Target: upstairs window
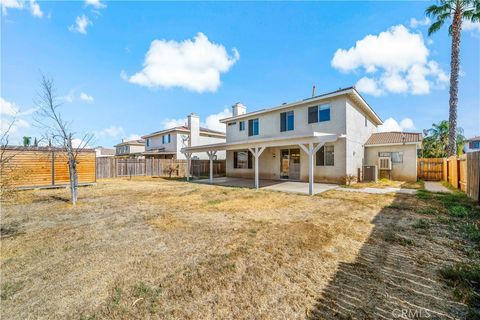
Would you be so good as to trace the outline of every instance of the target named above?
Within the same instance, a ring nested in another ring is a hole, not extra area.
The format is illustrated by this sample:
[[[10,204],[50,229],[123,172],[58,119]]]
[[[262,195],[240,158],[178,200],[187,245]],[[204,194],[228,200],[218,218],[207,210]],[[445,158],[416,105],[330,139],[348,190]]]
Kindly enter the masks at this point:
[[[257,117],[256,119],[252,119],[248,120],[248,135],[250,136],[254,136],[259,134],[259,120]]]
[[[146,146],[149,147],[150,145],[150,138],[147,138],[146,141]]]
[[[368,124],[367,121],[367,116],[366,117],[365,115],[364,124],[366,128]]]
[[[228,123],[228,126],[231,126],[236,125],[236,122],[232,122]]]
[[[167,135],[163,135],[162,138],[162,144],[167,144],[171,142],[170,135],[171,134],[165,134]]]
[[[328,121],[330,120],[330,105],[326,104],[328,105],[323,105],[319,106],[319,122]]]
[[[319,166],[334,166],[334,146],[323,146],[317,151],[316,156],[316,165]]]
[[[330,106],[329,104],[326,104],[317,106],[309,107],[308,110],[308,123],[314,123],[328,121],[330,120]]]
[[[280,113],[280,130],[281,132],[294,130],[294,112],[292,111],[288,111],[290,112],[286,112]]]
[[[245,121],[240,121],[239,124],[239,131],[245,131]]]
[[[252,167],[252,154],[247,150],[243,150],[241,151],[235,151],[234,154],[234,168],[237,169],[251,169]]]

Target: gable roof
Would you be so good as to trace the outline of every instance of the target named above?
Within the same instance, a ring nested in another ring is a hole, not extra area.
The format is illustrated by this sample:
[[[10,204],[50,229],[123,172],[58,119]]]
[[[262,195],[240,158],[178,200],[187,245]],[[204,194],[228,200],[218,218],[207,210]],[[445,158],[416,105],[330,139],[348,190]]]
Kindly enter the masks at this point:
[[[422,139],[422,133],[398,132],[382,132],[380,133],[373,133],[369,138],[365,144],[367,146],[378,145],[401,144],[414,144],[421,143]]]
[[[378,125],[384,124],[383,122],[373,109],[353,86],[349,87],[343,88],[337,90],[301,100],[290,103],[286,103],[272,108],[262,109],[240,115],[222,119],[221,118],[220,122],[224,123],[247,117],[261,114],[280,110],[301,105],[319,101],[343,95],[346,95],[360,106],[374,121]]]
[[[137,139],[135,140],[131,140],[122,142],[114,146],[115,147],[127,145],[139,145],[143,146],[145,144],[145,140],[141,139]]]
[[[143,139],[154,136],[164,134],[175,131],[189,132],[189,130],[188,126],[184,125],[185,126],[179,126],[154,132],[146,135],[142,136]],[[200,133],[218,135],[225,137],[225,133],[223,132],[212,130],[205,127],[200,127]]]
[[[480,136],[475,136],[473,137],[466,140],[468,142],[470,142],[480,140]]]

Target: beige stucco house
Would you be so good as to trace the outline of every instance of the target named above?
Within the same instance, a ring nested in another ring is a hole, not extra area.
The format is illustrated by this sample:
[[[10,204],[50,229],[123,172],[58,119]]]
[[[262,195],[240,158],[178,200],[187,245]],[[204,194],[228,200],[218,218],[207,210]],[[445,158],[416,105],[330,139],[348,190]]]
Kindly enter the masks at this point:
[[[198,115],[193,113],[187,116],[187,123],[183,126],[179,126],[159,131],[147,135],[141,136],[145,141],[145,149],[143,155],[147,158],[176,159],[186,159],[185,154],[180,151],[183,147],[199,146],[225,142],[225,133],[205,128],[200,126],[200,120]],[[204,160],[209,157],[204,153],[195,154],[196,159]],[[216,159],[225,160],[225,151],[216,153]]]
[[[343,182],[347,175],[357,176],[360,169],[365,165],[377,165],[378,152],[385,152],[381,155],[386,157],[387,153],[403,152],[405,165],[394,167],[395,171],[394,178],[416,180],[416,149],[420,147],[421,134],[413,134],[419,139],[413,144],[397,143],[396,139],[377,146],[375,140],[367,145],[372,137],[381,138],[385,133],[377,133],[382,121],[371,107],[353,86],[291,103],[248,113],[243,105],[238,103],[233,106],[233,116],[222,120],[226,125],[226,143],[187,147],[183,149],[187,159],[194,154],[205,152],[209,154],[222,150],[226,150],[226,175],[232,177],[254,178],[257,188],[259,179],[283,179],[309,181],[311,194],[313,190],[313,182]]]
[[[145,150],[145,141],[142,139],[138,139],[132,140],[122,139],[122,142],[114,146],[115,148],[115,156],[117,157],[136,158],[141,158],[143,157],[143,153]]]

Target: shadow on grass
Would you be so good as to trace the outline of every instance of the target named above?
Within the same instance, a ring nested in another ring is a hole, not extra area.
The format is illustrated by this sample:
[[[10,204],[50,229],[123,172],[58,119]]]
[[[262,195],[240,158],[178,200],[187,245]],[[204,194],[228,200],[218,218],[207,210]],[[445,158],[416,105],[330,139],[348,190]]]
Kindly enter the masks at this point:
[[[375,227],[353,263],[340,263],[335,275],[306,317],[310,320],[326,319],[466,319],[468,310],[465,305],[455,301],[452,290],[445,290],[445,283],[438,270],[449,263],[443,243],[429,241],[432,236],[423,234],[411,222],[411,214],[397,208],[404,206],[403,200],[406,196],[398,195],[391,205],[382,209],[373,220]]]

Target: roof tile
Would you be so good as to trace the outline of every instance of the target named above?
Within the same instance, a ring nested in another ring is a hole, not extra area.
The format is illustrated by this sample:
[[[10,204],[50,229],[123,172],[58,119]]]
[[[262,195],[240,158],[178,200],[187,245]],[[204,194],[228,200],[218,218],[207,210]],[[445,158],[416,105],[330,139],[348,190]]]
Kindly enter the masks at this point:
[[[381,133],[373,133],[364,145],[377,145],[388,144],[409,143],[422,142],[422,133],[396,132],[383,132]]]

